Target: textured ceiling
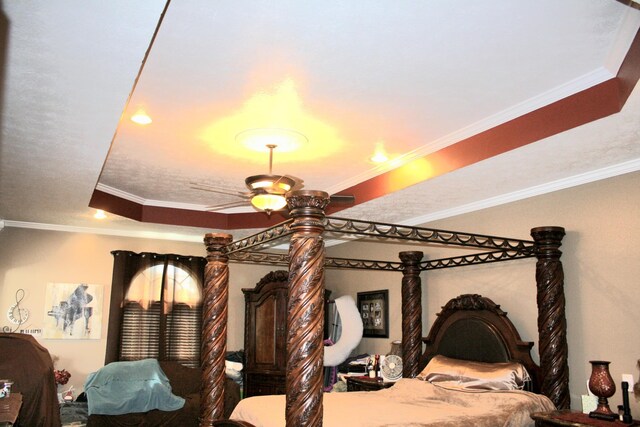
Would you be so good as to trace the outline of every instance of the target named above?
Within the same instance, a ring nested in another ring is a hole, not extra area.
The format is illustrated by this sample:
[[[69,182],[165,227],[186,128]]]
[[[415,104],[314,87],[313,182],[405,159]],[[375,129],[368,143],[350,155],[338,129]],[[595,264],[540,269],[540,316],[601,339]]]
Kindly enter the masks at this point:
[[[550,120],[535,123],[537,112],[590,90],[591,112],[606,104],[592,88],[608,83],[618,75],[640,25],[640,12],[613,0],[580,0],[523,2],[485,1],[458,6],[450,2],[242,2],[173,1],[87,3],[83,1],[56,0],[49,2],[27,1],[3,3],[5,25],[0,186],[0,218],[9,226],[78,229],[82,227],[101,232],[200,239],[203,232],[223,227],[225,214],[203,213],[206,206],[236,199],[191,188],[194,181],[242,191],[245,176],[267,172],[268,154],[244,150],[235,135],[251,128],[282,128],[300,131],[309,141],[294,153],[275,152],[274,172],[300,177],[306,189],[357,192],[356,204],[339,215],[379,221],[419,224],[433,219],[639,169],[640,94],[636,88],[619,113],[599,112],[572,125],[575,105],[561,104],[562,122],[542,137],[515,143],[496,139],[474,144],[479,159],[465,163],[451,157],[433,173],[422,171],[401,181],[402,169],[432,161],[437,154],[484,133],[518,124],[504,139],[520,138],[519,128],[545,128]],[[99,223],[91,217],[90,200],[103,193],[109,196],[116,214]],[[129,215],[114,200],[149,208],[180,209],[162,217]],[[252,212],[233,233],[237,237],[265,224],[266,214]],[[394,161],[376,167],[368,159],[381,142]],[[154,118],[152,124],[142,128],[128,118],[142,107]],[[184,211],[209,215],[190,228]]]

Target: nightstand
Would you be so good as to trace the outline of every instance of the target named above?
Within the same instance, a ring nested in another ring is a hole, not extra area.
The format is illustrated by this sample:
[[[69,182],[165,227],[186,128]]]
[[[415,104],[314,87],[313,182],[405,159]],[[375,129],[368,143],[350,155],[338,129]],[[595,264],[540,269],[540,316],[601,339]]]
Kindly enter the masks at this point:
[[[395,382],[386,382],[380,377],[373,378],[362,376],[350,376],[346,378],[348,392],[357,391],[374,391],[383,389],[391,387]]]
[[[531,413],[531,417],[535,422],[536,427],[558,426],[573,427],[612,427],[635,426],[640,426],[640,421],[634,420],[632,424],[625,424],[618,420],[612,421],[602,420],[588,417],[590,416],[581,412],[568,410],[561,410],[557,411]]]

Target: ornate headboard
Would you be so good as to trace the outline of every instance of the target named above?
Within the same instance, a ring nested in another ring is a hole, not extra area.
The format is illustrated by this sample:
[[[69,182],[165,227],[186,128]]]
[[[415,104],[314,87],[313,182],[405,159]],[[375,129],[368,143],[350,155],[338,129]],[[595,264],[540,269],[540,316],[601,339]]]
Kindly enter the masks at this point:
[[[437,354],[458,359],[495,363],[500,362],[516,361],[523,364],[531,376],[532,384],[527,389],[539,393],[539,366],[532,360],[530,351],[533,346],[533,342],[522,341],[515,327],[498,305],[488,298],[475,294],[465,294],[451,300],[442,308],[427,337],[422,339],[426,346],[420,364],[421,369]]]

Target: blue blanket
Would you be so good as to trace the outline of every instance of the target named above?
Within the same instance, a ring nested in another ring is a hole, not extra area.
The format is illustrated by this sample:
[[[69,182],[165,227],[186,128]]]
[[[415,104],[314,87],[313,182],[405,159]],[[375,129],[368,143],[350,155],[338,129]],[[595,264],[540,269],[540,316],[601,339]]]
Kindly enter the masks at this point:
[[[84,389],[87,396],[89,415],[95,414],[116,415],[149,411],[155,409],[166,411],[178,410],[184,406],[185,400],[173,394],[168,379],[155,359],[145,359],[140,361],[122,362],[114,362],[89,375],[84,385]]]

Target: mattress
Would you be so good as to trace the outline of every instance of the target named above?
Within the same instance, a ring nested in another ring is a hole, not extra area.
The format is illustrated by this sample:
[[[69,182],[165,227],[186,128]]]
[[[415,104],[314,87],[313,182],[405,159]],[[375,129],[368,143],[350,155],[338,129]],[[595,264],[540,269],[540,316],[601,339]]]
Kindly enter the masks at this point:
[[[519,427],[534,426],[534,422],[530,417],[530,413],[555,409],[553,403],[545,396],[519,390],[503,390],[499,391],[471,390],[439,386],[428,382],[416,379],[401,379],[391,388],[370,392],[325,393],[323,400],[323,426],[328,427],[359,427],[423,426],[456,427],[462,425]],[[285,395],[277,396],[258,396],[245,399],[241,401],[231,415],[231,419],[246,421],[258,427],[285,427]]]

